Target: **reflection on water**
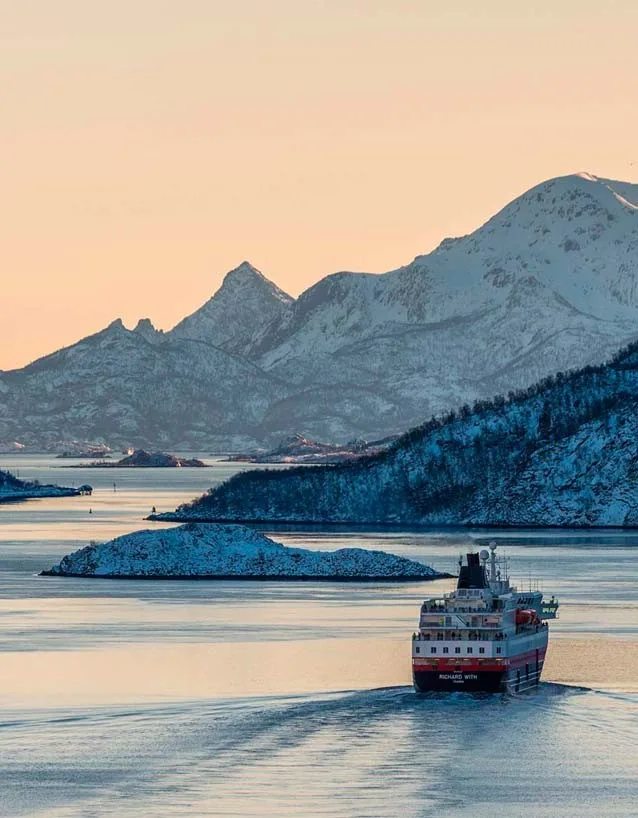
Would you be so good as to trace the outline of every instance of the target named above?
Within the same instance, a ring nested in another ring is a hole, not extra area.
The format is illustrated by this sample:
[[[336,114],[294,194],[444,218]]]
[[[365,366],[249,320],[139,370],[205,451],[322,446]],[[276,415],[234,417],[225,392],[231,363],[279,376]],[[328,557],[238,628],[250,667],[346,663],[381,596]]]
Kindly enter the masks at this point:
[[[308,694],[411,684],[409,645],[406,640],[381,636],[318,638],[302,640],[289,637],[283,631],[278,641],[254,639],[248,642],[231,640],[211,643],[131,644],[83,650],[5,652],[0,659],[2,678],[0,704],[3,708],[96,706],[223,697]],[[586,640],[561,640],[551,646],[543,678],[600,690],[638,693],[638,643],[603,642],[593,651]]]
[[[416,697],[408,686],[410,639],[423,595],[448,591],[453,582],[400,585],[293,583],[107,582],[38,577],[36,573],[78,547],[141,527],[150,507],[172,508],[236,471],[234,464],[217,464],[209,470],[89,471],[64,469],[52,458],[14,457],[23,477],[95,485],[94,496],[0,506],[0,816],[66,816],[396,816],[634,816],[635,745],[638,740],[638,570],[635,559],[638,535],[606,532],[328,531],[278,530],[274,539],[315,548],[358,546],[384,549],[451,570],[460,551],[494,536],[508,553],[522,588],[538,582],[561,599],[561,618],[553,624],[544,685],[531,695],[477,700],[464,696]]]
[[[0,814],[56,816],[151,816],[366,816],[523,816],[631,816],[635,804],[634,758],[638,701],[545,684],[533,695],[478,700],[457,693],[436,699],[418,698],[406,687],[326,696],[225,700],[176,706],[80,711],[63,720],[56,713],[18,714],[0,730],[12,734],[12,753],[0,762],[2,779],[13,784],[4,790]]]

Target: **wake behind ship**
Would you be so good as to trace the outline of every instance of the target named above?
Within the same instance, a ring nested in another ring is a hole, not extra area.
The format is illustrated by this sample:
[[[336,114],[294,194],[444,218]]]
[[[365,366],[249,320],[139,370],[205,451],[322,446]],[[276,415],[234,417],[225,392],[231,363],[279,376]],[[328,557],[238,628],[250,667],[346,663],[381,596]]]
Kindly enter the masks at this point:
[[[496,544],[490,543],[490,550],[467,554],[465,565],[461,565],[456,591],[442,597],[424,600],[421,610],[418,633],[413,634],[412,647],[413,680],[416,691],[522,692],[539,684],[548,643],[548,619],[556,618],[558,603],[554,598],[545,603],[541,591],[518,592],[516,587],[510,585],[507,569],[497,563]]]

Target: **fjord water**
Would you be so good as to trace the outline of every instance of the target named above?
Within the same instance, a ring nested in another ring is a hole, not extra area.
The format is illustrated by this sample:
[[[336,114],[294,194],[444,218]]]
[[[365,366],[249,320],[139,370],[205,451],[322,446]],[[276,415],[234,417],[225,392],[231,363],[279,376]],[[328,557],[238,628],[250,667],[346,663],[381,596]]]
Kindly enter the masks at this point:
[[[152,506],[168,510],[236,471],[236,465],[214,462],[210,469],[72,471],[51,457],[0,457],[0,467],[19,471],[21,477],[95,486],[93,497],[43,500],[0,506],[0,816],[397,816],[635,816],[638,727],[638,533],[529,531],[266,531],[280,541],[326,550],[351,545],[388,550],[451,571],[460,551],[494,537],[511,558],[513,576],[524,589],[537,582],[561,598],[561,617],[552,627],[545,681],[535,693],[518,697],[414,696],[409,685],[410,638],[422,596],[449,590],[453,581],[400,585],[363,584],[106,581],[37,577],[37,572],[92,540],[101,541],[152,523],[141,522]]]

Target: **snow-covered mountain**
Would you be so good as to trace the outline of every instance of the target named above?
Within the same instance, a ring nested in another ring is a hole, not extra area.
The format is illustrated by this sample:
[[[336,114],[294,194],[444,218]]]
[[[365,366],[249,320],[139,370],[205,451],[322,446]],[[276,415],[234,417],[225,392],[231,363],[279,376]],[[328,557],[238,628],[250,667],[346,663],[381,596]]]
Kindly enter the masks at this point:
[[[638,343],[632,344],[608,364],[554,377],[504,399],[500,398],[431,421],[408,432],[384,453],[331,467],[307,467],[277,471],[243,472],[172,514],[157,515],[157,519],[174,520],[381,524],[443,524],[589,526],[638,526]]]
[[[550,180],[523,194],[468,237],[444,240],[435,251],[385,275],[345,272],[328,275],[293,300],[246,261],[227,275],[220,289],[206,304],[167,333],[156,332],[146,318],[131,332],[119,322],[75,345],[17,371],[0,373],[0,437],[43,444],[57,437],[105,440],[112,443],[179,448],[228,448],[273,444],[293,432],[338,443],[355,437],[376,438],[405,430],[437,412],[532,384],[547,374],[607,360],[617,349],[638,336],[638,186],[580,174]]]
[[[228,273],[225,277],[220,288],[206,304],[194,313],[182,320],[171,332],[172,337],[200,341],[237,354],[248,354],[258,343],[264,332],[272,325],[282,322],[289,312],[294,299],[281,290],[247,262],[243,262],[240,266]]]
[[[170,334],[150,333],[150,327],[128,331],[119,319],[100,332],[19,370],[0,374],[0,428],[11,432],[7,435],[30,445],[47,445],[56,439],[107,440],[120,448],[131,444],[138,448],[204,449],[218,440],[235,449],[252,443],[260,431],[263,416],[274,402],[287,394],[285,386],[246,359],[201,341],[176,338]]]

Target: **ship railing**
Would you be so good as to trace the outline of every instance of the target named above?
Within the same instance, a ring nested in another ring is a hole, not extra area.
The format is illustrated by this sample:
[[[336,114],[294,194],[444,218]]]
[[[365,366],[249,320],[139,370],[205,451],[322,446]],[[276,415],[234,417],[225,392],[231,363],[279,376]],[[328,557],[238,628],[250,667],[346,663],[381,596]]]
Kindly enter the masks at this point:
[[[541,619],[558,619],[558,603],[547,603],[541,605]]]
[[[507,634],[499,632],[497,633],[484,634],[476,631],[471,631],[466,635],[457,634],[457,632],[447,633],[441,636],[438,634],[434,636],[430,634],[414,633],[413,640],[420,641],[434,642],[439,641],[501,641],[507,638]]]
[[[427,606],[423,605],[420,610],[424,613],[428,612],[433,613],[445,612],[446,614],[452,613],[464,613],[479,614],[490,611],[493,609],[484,603],[478,603],[472,607],[464,606]]]
[[[453,629],[460,630],[487,631],[492,633],[503,629],[503,624],[481,624],[468,622],[457,616],[456,621],[444,625],[428,621],[421,618],[419,622],[419,627],[423,629],[430,628],[439,629],[443,628],[447,630]]]

